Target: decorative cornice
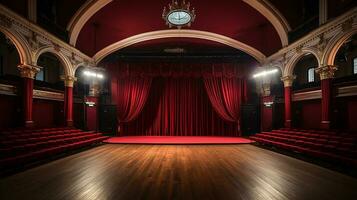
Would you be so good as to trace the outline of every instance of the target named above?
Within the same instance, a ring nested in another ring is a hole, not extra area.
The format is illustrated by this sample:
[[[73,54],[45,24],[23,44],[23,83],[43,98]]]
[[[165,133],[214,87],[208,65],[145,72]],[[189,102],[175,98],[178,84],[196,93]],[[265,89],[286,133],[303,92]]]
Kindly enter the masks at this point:
[[[329,65],[325,65],[327,66],[322,66],[315,69],[316,73],[320,74],[320,80],[329,79],[334,77],[334,75],[335,71],[339,68],[337,66]]]
[[[33,98],[42,99],[51,100],[60,101],[64,101],[64,95],[63,93],[55,92],[46,91],[40,90],[35,90],[37,89],[33,90]]]
[[[63,80],[66,87],[73,87],[75,81],[77,81],[77,78],[76,77],[67,75],[66,77],[66,75],[62,75],[61,78],[61,80]]]
[[[357,96],[357,85],[353,85],[351,86],[339,87],[337,90],[337,97],[355,96]]]
[[[34,79],[36,75],[41,69],[42,68],[37,66],[25,64],[22,64],[18,66],[18,68],[20,72],[21,77],[26,78]]]
[[[131,45],[146,41],[164,38],[178,38],[176,37],[185,38],[192,38],[203,39],[220,43],[240,50],[250,55],[254,58],[260,63],[265,63],[266,59],[266,56],[258,50],[246,44],[234,39],[230,38],[226,36],[210,32],[197,30],[179,29],[174,29],[170,30],[164,30],[154,31],[143,33],[136,35],[130,37],[119,41],[108,46],[97,52],[93,57],[96,63],[98,63],[105,57],[109,54]]]
[[[293,82],[296,78],[296,76],[294,75],[290,75],[282,77],[281,76],[281,81],[283,81],[284,85],[284,87],[291,87],[293,83]]]
[[[0,94],[7,95],[15,96],[17,94],[17,90],[15,86],[11,85],[4,84],[0,84]]]
[[[321,99],[321,90],[313,90],[315,91],[302,92],[294,93],[292,96],[292,101],[299,101],[308,100],[317,99]]]
[[[357,16],[357,7],[356,7],[345,13],[331,21],[321,26],[304,36],[292,43],[288,46],[279,50],[279,51],[267,58],[271,62],[281,58],[284,54],[288,57],[292,57],[299,49],[303,48],[307,48],[319,45],[319,40],[323,37],[326,41],[336,35],[338,31],[348,30],[356,20]]]
[[[36,24],[30,21],[7,8],[0,3],[0,25],[5,24],[6,25],[12,24],[11,29],[13,29],[20,33],[24,38],[33,39],[32,35],[35,34],[36,36],[36,41],[43,45],[48,44],[53,45],[51,44],[56,44],[60,47],[62,51],[69,55],[73,52],[76,56],[77,59],[81,60],[87,60],[92,61],[92,58],[83,53],[79,50],[58,38],[52,34],[40,27]]]

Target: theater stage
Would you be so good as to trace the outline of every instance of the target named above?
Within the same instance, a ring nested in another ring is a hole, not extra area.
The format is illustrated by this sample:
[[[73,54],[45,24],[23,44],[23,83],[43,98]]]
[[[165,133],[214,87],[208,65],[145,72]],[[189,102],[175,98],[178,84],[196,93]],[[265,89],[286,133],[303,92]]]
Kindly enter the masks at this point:
[[[245,138],[239,137],[225,137],[203,136],[124,136],[122,137],[113,137],[108,139],[104,141],[105,143],[120,144],[248,144],[253,142],[253,141]]]

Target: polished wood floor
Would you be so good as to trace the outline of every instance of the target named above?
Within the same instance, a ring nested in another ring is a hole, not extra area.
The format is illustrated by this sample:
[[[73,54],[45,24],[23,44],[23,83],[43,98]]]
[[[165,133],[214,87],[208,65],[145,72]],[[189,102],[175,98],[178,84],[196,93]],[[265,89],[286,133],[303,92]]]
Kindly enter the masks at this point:
[[[170,200],[179,199],[217,199],[221,200],[238,199],[301,199],[305,200],[310,199],[316,200],[323,199],[341,200],[348,199],[357,199],[357,179],[296,159],[250,145],[129,145],[107,144],[13,175],[0,180],[0,200],[15,199],[38,199],[51,200],[92,199],[105,200],[166,199]]]

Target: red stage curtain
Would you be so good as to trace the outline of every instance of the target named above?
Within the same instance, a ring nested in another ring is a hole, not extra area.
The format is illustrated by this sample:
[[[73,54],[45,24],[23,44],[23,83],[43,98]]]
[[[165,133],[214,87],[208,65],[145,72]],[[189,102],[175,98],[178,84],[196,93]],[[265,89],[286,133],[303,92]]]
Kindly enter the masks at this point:
[[[223,77],[211,77],[207,78],[204,78],[204,83],[206,91],[214,109],[224,120],[237,123],[238,132],[240,130],[240,126],[239,122],[240,118],[240,109],[242,98],[242,88],[241,90],[242,83],[241,79],[235,78],[236,77],[231,78]]]
[[[231,136],[238,136],[238,133],[236,123],[227,122],[221,119],[212,108],[211,104],[206,94],[203,82],[201,78],[165,78],[159,77],[154,79],[149,97],[145,107],[137,119],[123,124],[122,135],[136,135],[159,136]]]
[[[117,90],[117,98],[118,119],[120,123],[126,122],[130,122],[138,116],[142,110],[144,106],[148,96],[151,84],[151,78],[147,77],[129,77],[123,78],[118,79]]]
[[[152,64],[148,63],[136,64],[122,63],[118,65],[111,65],[108,68],[112,76],[112,98],[118,105],[118,117],[121,123],[121,135],[158,135],[193,136],[198,135],[205,136],[209,135],[216,136],[239,136],[239,111],[243,92],[244,99],[246,91],[244,83],[241,83],[245,68],[232,64]]]

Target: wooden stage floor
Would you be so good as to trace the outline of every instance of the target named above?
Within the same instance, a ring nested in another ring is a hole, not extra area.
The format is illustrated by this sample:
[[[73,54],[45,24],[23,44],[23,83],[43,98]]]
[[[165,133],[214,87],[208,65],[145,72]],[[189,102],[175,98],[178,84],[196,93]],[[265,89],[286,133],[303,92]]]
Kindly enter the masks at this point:
[[[264,200],[273,199],[330,199],[334,200],[357,199],[357,179],[299,160],[247,144],[235,145],[133,145],[107,144],[77,154],[42,165],[0,180],[0,200],[17,199],[32,199],[57,200],[62,199],[69,200],[74,199],[119,200],[152,199],[156,200],[163,199],[173,200],[178,199],[217,199],[221,200],[238,199],[260,199]]]

